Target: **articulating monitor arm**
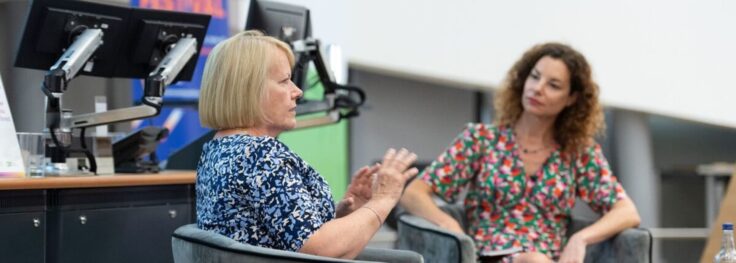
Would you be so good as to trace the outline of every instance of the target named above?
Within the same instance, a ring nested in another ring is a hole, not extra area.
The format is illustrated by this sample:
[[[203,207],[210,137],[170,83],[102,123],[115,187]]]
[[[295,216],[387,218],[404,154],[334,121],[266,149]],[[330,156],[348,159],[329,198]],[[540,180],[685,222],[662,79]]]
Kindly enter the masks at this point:
[[[79,72],[85,65],[92,65],[87,63],[94,53],[103,43],[103,31],[100,29],[86,29],[80,35],[76,37],[74,42],[70,45],[45,76],[42,86],[42,92],[47,96],[46,105],[46,125],[52,131],[61,128],[62,108],[62,97],[68,86],[68,84]],[[58,146],[58,141],[54,141]]]
[[[179,40],[149,75],[145,81],[144,92],[141,105],[107,111],[105,112],[84,114],[67,118],[62,120],[63,127],[78,128],[102,125],[131,120],[139,119],[158,115],[162,106],[163,102],[162,98],[166,87],[171,84],[190,59],[196,54],[197,42],[195,38],[191,37],[186,37]]]
[[[321,82],[324,87],[324,99],[320,101],[309,101],[299,104],[297,110],[297,115],[307,114],[321,112],[326,112],[327,114],[321,117],[308,119],[299,119],[297,123],[297,128],[303,128],[335,123],[342,119],[354,117],[358,115],[358,107],[364,103],[365,99],[365,94],[360,88],[351,86],[342,85],[335,82],[335,79],[320,49],[320,44],[319,40],[313,39],[306,39],[292,42],[294,52],[303,56],[299,59],[305,59],[314,63],[316,69]],[[351,95],[358,95],[356,98]]]
[[[91,113],[74,116],[67,116],[62,113],[62,96],[67,87],[70,80],[74,78],[82,67],[91,57],[97,48],[102,45],[102,31],[98,29],[86,29],[74,42],[50,70],[45,77],[42,89],[47,98],[46,109],[46,123],[53,143],[50,147],[51,160],[55,163],[64,163],[66,158],[66,153],[70,151],[69,146],[61,143],[60,134],[70,133],[72,128],[82,128],[80,136],[84,138],[84,131],[86,127],[96,126],[149,117],[159,114],[162,104],[162,99],[166,86],[170,85],[191,58],[196,54],[197,42],[194,37],[184,37],[174,44],[171,49],[146,79],[142,105],[112,110],[99,113]],[[87,148],[82,138],[82,150],[90,161],[90,171],[96,172],[96,163],[92,154]]]

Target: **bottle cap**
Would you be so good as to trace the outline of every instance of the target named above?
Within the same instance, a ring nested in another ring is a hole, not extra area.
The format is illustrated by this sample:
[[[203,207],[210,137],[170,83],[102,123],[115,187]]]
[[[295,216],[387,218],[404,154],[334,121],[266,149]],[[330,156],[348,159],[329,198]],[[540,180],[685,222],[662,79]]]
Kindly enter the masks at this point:
[[[733,224],[731,223],[723,223],[722,228],[724,230],[733,230]]]

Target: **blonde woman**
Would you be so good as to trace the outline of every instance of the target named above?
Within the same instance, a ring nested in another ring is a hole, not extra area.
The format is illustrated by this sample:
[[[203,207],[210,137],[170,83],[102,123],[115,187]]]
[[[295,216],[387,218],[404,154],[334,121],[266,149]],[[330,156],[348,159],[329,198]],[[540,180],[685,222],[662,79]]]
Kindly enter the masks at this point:
[[[479,253],[516,247],[522,248],[523,252],[505,257],[503,262],[583,262],[586,246],[606,239],[627,228],[637,226],[640,220],[637,210],[612,172],[600,147],[592,138],[603,130],[603,113],[598,101],[598,87],[592,79],[590,66],[582,55],[567,45],[555,43],[548,43],[532,47],[509,71],[503,88],[496,98],[496,121],[495,125],[469,124],[440,156],[410,184],[400,203],[409,211],[449,230],[467,234],[474,238]],[[565,240],[566,229],[577,196],[595,210],[604,214],[598,221]],[[434,193],[447,201],[454,202],[458,193],[467,186],[468,194],[464,201],[469,229],[461,229],[457,221],[440,210],[430,197]]]
[[[255,31],[246,31],[219,43],[209,55],[203,75],[199,102],[200,120],[203,125],[218,130],[214,138],[205,144],[197,169],[196,194],[197,224],[199,228],[216,232],[242,242],[263,247],[341,258],[353,258],[360,253],[379,228],[392,208],[399,200],[403,186],[407,179],[417,174],[417,169],[408,167],[416,160],[416,155],[404,149],[397,151],[390,149],[385,154],[382,164],[360,169],[355,175],[344,200],[335,207],[328,185],[318,173],[285,145],[276,139],[280,133],[295,127],[296,102],[303,92],[290,81],[294,58],[288,45],[278,40]]]

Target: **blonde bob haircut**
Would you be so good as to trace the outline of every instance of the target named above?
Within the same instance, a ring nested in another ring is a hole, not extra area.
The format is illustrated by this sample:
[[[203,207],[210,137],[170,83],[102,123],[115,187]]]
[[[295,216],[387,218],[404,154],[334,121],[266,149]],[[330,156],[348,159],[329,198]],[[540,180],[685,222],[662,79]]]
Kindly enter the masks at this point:
[[[268,78],[272,48],[277,48],[286,54],[291,66],[294,66],[294,56],[290,48],[286,43],[255,30],[249,30],[235,35],[217,44],[210,53],[205,65],[200,88],[199,107],[199,115],[200,121],[203,126],[218,130],[237,128],[251,128],[264,122],[264,114],[261,103],[266,94],[266,82]]]

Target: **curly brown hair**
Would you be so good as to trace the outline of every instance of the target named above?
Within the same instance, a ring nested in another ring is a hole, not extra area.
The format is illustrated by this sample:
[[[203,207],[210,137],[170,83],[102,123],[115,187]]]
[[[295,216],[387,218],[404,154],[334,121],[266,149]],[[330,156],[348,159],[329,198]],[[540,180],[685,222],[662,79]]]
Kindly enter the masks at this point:
[[[534,46],[523,55],[509,71],[499,93],[495,97],[495,122],[497,126],[513,126],[519,119],[523,113],[522,98],[525,81],[533,68],[540,59],[547,56],[561,60],[566,66],[570,73],[571,94],[578,93],[578,97],[574,104],[562,110],[555,120],[554,127],[554,138],[562,148],[563,153],[575,154],[581,152],[586,146],[590,146],[596,136],[601,135],[605,128],[603,111],[598,99],[599,88],[592,78],[591,68],[584,56],[569,46],[561,43],[545,43]]]

